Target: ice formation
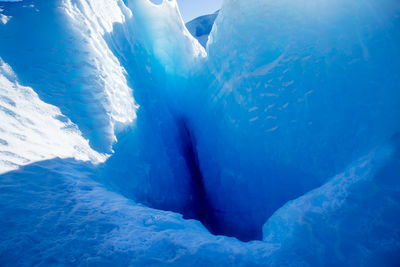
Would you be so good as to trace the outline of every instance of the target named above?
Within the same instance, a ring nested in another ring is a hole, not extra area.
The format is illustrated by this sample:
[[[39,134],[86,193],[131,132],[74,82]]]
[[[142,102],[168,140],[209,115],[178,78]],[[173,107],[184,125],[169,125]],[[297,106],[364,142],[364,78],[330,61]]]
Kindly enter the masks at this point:
[[[219,11],[218,11],[213,14],[205,15],[197,18],[187,23],[186,22],[186,26],[189,31],[199,42],[203,47],[206,47],[207,42],[213,26],[216,19]]]
[[[185,26],[176,1],[164,1],[159,6],[147,0],[25,0],[17,3],[0,3],[0,172],[14,170],[0,175],[0,266],[25,265],[206,266],[397,266],[400,262],[400,92],[400,6],[397,0],[346,1],[342,0],[226,0],[218,14],[200,18]]]

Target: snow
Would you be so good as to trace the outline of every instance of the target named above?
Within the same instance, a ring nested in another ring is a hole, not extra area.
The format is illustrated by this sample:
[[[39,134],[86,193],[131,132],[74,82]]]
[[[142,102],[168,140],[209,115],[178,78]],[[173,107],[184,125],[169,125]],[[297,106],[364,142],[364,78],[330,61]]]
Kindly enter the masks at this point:
[[[344,173],[338,175],[323,187],[319,188],[279,209],[264,225],[264,240],[245,243],[233,238],[212,235],[197,221],[183,219],[178,213],[156,210],[140,205],[116,192],[110,190],[97,181],[98,170],[93,166],[70,160],[58,159],[36,163],[1,176],[0,199],[2,203],[0,229],[3,234],[0,244],[1,249],[0,260],[3,266],[26,265],[33,262],[42,265],[88,265],[111,264],[115,266],[133,265],[138,266],[203,266],[207,265],[230,266],[274,266],[306,264],[310,266],[327,265],[353,266],[359,264],[365,266],[395,266],[399,261],[399,246],[397,236],[399,221],[398,211],[400,187],[393,177],[399,174],[399,149],[393,161],[393,146],[389,144],[372,151],[350,165]],[[367,203],[371,209],[364,208]]]
[[[113,23],[122,22],[125,18],[124,10],[119,9],[122,2],[114,1],[109,2],[83,1],[24,1],[20,3],[3,3],[4,8],[3,15],[14,17],[0,31],[3,40],[0,44],[0,54],[5,62],[11,65],[18,74],[21,83],[34,88],[43,100],[60,108],[63,113],[79,126],[85,137],[89,139],[92,146],[99,151],[109,153],[116,138],[117,132],[132,124],[136,115],[136,108],[132,94],[132,89],[127,83],[124,70],[109,48],[104,38],[104,34],[111,31]],[[44,54],[40,51],[49,51]]]
[[[0,59],[0,119],[1,123],[0,128],[0,173],[4,173],[8,171],[18,169],[19,166],[31,164],[31,163],[57,157],[62,158],[74,158],[78,160],[91,161],[95,163],[105,162],[106,156],[98,153],[91,149],[87,140],[83,138],[78,128],[65,116],[60,111],[57,107],[47,104],[40,100],[37,94],[31,88],[20,85],[16,75],[8,64],[7,64]]]
[[[376,148],[350,165],[344,172],[336,176],[324,185],[295,200],[288,203],[277,211],[266,223],[263,228],[264,242],[284,244],[272,260],[273,266],[280,266],[294,262],[307,262],[313,265],[330,265],[335,266],[346,265],[379,266],[377,265],[396,266],[400,259],[398,253],[399,247],[397,238],[390,234],[393,231],[397,232],[400,221],[400,217],[392,212],[396,210],[400,200],[400,188],[395,181],[400,172],[399,140],[395,140],[392,144]]]
[[[114,266],[134,265],[139,266],[161,266],[166,264],[178,266],[203,265],[211,262],[225,266],[233,264],[243,265],[257,263],[247,256],[253,250],[266,251],[260,244],[245,244],[231,238],[212,236],[199,222],[182,219],[182,215],[146,208],[107,189],[91,179],[97,174],[93,167],[70,160],[53,160],[41,162],[1,176],[2,185],[0,189],[0,194],[2,203],[0,228],[4,234],[0,240],[1,250],[0,259],[2,266],[25,265],[35,262],[40,265],[89,265],[110,264]]]
[[[1,3],[1,14],[12,18],[5,24],[0,24],[0,55],[3,60],[0,65],[0,152],[1,171],[14,170],[0,175],[0,265],[38,265],[234,266],[396,266],[400,261],[399,232],[400,176],[400,106],[399,83],[400,55],[399,6],[396,0],[333,1],[317,0],[226,0],[214,23],[211,17],[200,18],[185,27],[176,1],[163,1],[159,6],[145,0],[79,0],[27,1],[20,3]],[[204,27],[204,38],[211,31],[206,45],[189,33],[199,26]]]

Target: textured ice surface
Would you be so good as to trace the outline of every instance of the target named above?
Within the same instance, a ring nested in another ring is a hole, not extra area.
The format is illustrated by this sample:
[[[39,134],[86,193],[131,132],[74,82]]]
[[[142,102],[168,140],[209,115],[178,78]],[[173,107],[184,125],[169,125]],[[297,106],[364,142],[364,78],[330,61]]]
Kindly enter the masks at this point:
[[[115,140],[115,128],[132,123],[135,117],[135,107],[132,95],[132,90],[127,84],[123,69],[116,58],[108,47],[103,37],[105,33],[110,32],[114,23],[125,21],[126,10],[120,8],[121,2],[115,1],[35,1],[27,0],[20,3],[4,3],[0,5],[6,7],[2,14],[13,18],[5,25],[0,25],[0,33],[2,40],[0,44],[0,55],[17,73],[21,83],[34,88],[42,99],[48,103],[58,106],[74,123],[78,124],[85,137],[89,138],[92,146],[102,152],[111,152],[111,146]]]
[[[241,242],[236,239],[211,235],[199,222],[192,220],[183,220],[179,214],[151,209],[138,204],[108,189],[96,180],[99,171],[93,166],[70,160],[54,160],[40,162],[0,176],[0,230],[2,234],[0,241],[0,260],[2,266],[53,265],[57,264],[85,266],[89,265],[138,266],[286,266],[394,266],[398,265],[400,247],[398,241],[400,217],[398,211],[400,188],[395,177],[400,175],[399,142],[397,150],[391,145],[379,148],[351,164],[345,172],[337,176],[325,185],[294,201],[279,210],[264,226],[264,241]]]
[[[46,161],[31,164],[0,176],[0,265],[62,264],[66,265],[213,266],[397,266],[400,261],[400,184],[399,96],[400,42],[400,4],[394,0],[367,0],[363,1],[287,0],[280,1],[226,0],[216,20],[206,49],[188,32],[181,18],[175,1],[165,1],[159,6],[144,0],[83,0],[43,1],[0,4],[7,23],[0,24],[0,55],[10,66],[3,63],[1,81],[5,84],[2,116],[12,121],[19,117],[34,122],[34,128],[21,124],[20,132],[47,129],[44,140],[36,136],[12,148],[17,156],[29,153],[21,149],[57,136],[55,143],[68,159],[50,159],[60,156],[54,147],[43,147]],[[79,133],[77,126],[98,152],[114,152],[104,164],[97,166],[76,160],[90,158],[88,153],[94,153]],[[53,112],[38,123],[39,114],[19,109],[18,92],[20,87],[32,94],[30,104],[40,108],[39,115]],[[57,128],[74,124],[74,132],[58,145],[65,132]],[[50,117],[61,112],[67,116],[62,123]],[[233,238],[213,235],[207,229],[213,233],[236,237],[242,240],[259,240],[246,243]],[[84,146],[83,154],[76,154],[75,141]],[[11,140],[3,131],[0,148]],[[13,129],[15,123],[4,124],[1,120],[0,128]],[[12,66],[17,75],[7,74]]]
[[[91,179],[98,173],[93,167],[71,160],[56,160],[44,161],[1,176],[0,198],[1,202],[0,217],[1,217],[0,228],[3,234],[0,240],[0,261],[2,266],[49,265],[97,266],[102,265],[125,266],[129,265],[142,266],[203,266],[209,264],[215,264],[222,266],[257,264],[256,258],[248,257],[257,253],[266,253],[268,247],[260,243],[245,244],[231,238],[212,236],[199,222],[183,220],[181,215],[169,212],[160,211],[141,206],[115,192],[110,191]]]
[[[226,1],[215,23],[208,45],[208,68],[211,72],[209,86],[204,84],[198,89],[199,93],[191,103],[193,127],[206,193],[222,223],[221,231],[230,231],[227,222],[232,221],[232,230],[247,232],[252,224],[255,230],[278,208],[285,203],[324,183],[326,178],[333,176],[344,169],[348,164],[391,137],[400,130],[399,60],[393,60],[400,58],[400,32],[398,28],[400,9],[398,1],[341,1],[312,1],[289,0],[285,1]],[[206,79],[202,75],[195,84],[199,84]]]
[[[193,163],[194,159],[187,156],[193,149],[187,132],[186,117],[182,110],[186,100],[186,94],[190,94],[190,78],[199,64],[205,60],[206,53],[204,49],[198,42],[186,29],[175,1],[166,1],[160,5],[155,5],[147,1],[128,1],[128,6],[132,11],[132,18],[125,23],[114,25],[114,30],[108,38],[112,41],[113,50],[126,70],[129,78],[134,85],[134,92],[135,100],[140,106],[135,124],[132,131],[127,132],[119,138],[119,142],[114,147],[115,152],[106,165],[105,177],[114,177],[108,180],[127,196],[141,202],[159,208],[182,212],[189,217],[197,217],[198,209],[192,208],[198,205],[197,183],[193,177],[196,168]]]
[[[400,220],[398,209],[400,202],[400,187],[397,181],[400,174],[400,140],[398,135],[393,138],[393,143],[388,146],[379,147],[357,160],[346,169],[344,173],[337,175],[324,185],[289,203],[280,209],[268,220],[263,229],[264,241],[268,243],[279,243],[283,244],[281,248],[271,260],[273,266],[280,266],[303,263],[313,266],[340,266],[345,265],[352,266],[356,265],[365,266],[396,266],[400,261],[398,252],[400,248],[398,240]]]
[[[0,173],[16,169],[20,166],[29,164],[33,162],[49,159],[56,157],[65,158],[73,157],[78,160],[90,160],[94,163],[104,161],[106,157],[96,152],[90,148],[87,140],[83,138],[78,128],[65,116],[60,111],[57,107],[47,104],[40,100],[37,94],[31,88],[20,85],[16,76],[11,67],[0,59],[0,169]]]

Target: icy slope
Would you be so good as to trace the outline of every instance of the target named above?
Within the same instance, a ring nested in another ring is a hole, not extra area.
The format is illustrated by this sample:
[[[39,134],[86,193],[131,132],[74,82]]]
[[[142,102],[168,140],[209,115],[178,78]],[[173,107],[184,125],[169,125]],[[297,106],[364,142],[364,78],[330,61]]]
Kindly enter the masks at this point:
[[[312,266],[396,266],[400,263],[398,235],[400,228],[400,217],[398,212],[400,201],[400,187],[398,181],[400,174],[400,139],[398,135],[393,138],[391,143],[375,149],[349,166],[344,172],[336,176],[321,187],[297,199],[290,202],[276,212],[266,223],[263,229],[264,241],[268,243],[279,243],[283,245],[270,260],[272,266],[282,266],[287,264],[305,262]]]
[[[116,135],[116,130],[132,123],[135,118],[135,107],[132,95],[132,90],[127,84],[123,69],[116,58],[110,50],[103,37],[105,33],[112,31],[113,23],[123,22],[128,11],[119,7],[123,3],[119,1],[37,1],[28,0],[17,3],[0,3],[0,9],[3,5],[3,16],[9,17],[9,21],[4,25],[0,25],[0,34],[2,38],[0,45],[0,55],[16,72],[22,83],[35,89],[41,98],[48,103],[58,106],[64,114],[80,127],[85,137],[89,139],[92,146],[102,152],[110,152]]]
[[[204,49],[188,32],[180,16],[176,2],[166,2],[158,7],[147,1],[131,1],[129,10],[122,1],[74,1],[25,1],[21,3],[3,3],[3,12],[10,20],[0,28],[0,33],[6,42],[0,42],[0,55],[4,55],[16,71],[22,83],[33,86],[43,100],[56,105],[78,126],[93,148],[101,152],[112,152],[112,145],[118,136],[122,141],[113,148],[118,151],[108,165],[110,172],[105,172],[111,184],[116,184],[129,197],[166,209],[180,211],[192,205],[192,181],[182,150],[186,150],[186,145],[181,145],[182,130],[180,126],[182,119],[172,114],[177,107],[176,103],[182,102],[180,87],[176,85],[180,79],[182,83],[189,77],[193,67],[206,56]],[[136,107],[131,88],[135,88],[135,97],[141,106],[141,117],[134,123]]]
[[[248,256],[267,251],[268,247],[260,243],[247,245],[234,239],[212,236],[199,222],[183,220],[181,215],[152,209],[138,205],[132,201],[106,189],[100,184],[91,179],[96,176],[96,170],[91,166],[71,160],[52,160],[41,162],[1,176],[0,198],[1,202],[0,217],[0,229],[3,233],[0,243],[0,261],[3,266],[25,266],[33,264],[52,265],[99,266],[97,265],[130,266],[202,266],[212,263],[221,266],[242,265],[258,265],[256,259]]]
[[[198,222],[191,220],[183,220],[181,215],[147,208],[109,190],[94,180],[99,173],[94,166],[71,160],[54,160],[40,162],[0,176],[0,230],[3,234],[0,240],[0,260],[2,266],[55,265],[95,266],[102,265],[125,266],[129,265],[142,266],[288,266],[396,266],[399,261],[399,247],[398,238],[400,218],[396,212],[400,203],[400,188],[393,178],[400,176],[399,151],[392,144],[375,150],[349,166],[347,170],[322,187],[280,209],[264,226],[264,241],[241,242],[236,239],[212,235]],[[398,155],[391,160],[394,151]],[[365,209],[365,203],[370,207]]]
[[[20,85],[16,76],[11,67],[0,59],[0,169],[0,173],[16,169],[22,165],[27,165],[33,162],[49,159],[56,157],[65,158],[74,158],[78,160],[90,161],[97,163],[104,161],[106,157],[92,150],[89,145],[87,140],[83,138],[78,128],[65,116],[60,111],[57,107],[44,103],[31,88]]]

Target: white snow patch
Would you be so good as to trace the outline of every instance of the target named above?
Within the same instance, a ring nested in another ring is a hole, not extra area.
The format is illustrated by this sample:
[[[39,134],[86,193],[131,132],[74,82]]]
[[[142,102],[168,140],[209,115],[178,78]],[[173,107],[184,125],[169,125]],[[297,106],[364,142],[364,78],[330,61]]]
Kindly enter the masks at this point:
[[[89,161],[96,163],[102,162],[108,157],[98,153],[90,148],[87,140],[83,138],[78,128],[68,118],[63,115],[57,107],[47,104],[40,100],[38,96],[32,88],[23,86],[18,83],[16,76],[9,65],[0,58],[0,119],[1,123],[0,128],[0,173],[2,173],[16,169],[20,166],[29,164],[33,162],[56,158],[75,158],[76,160]]]

